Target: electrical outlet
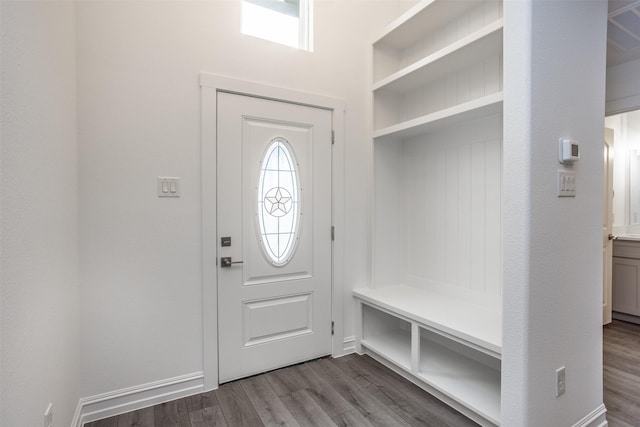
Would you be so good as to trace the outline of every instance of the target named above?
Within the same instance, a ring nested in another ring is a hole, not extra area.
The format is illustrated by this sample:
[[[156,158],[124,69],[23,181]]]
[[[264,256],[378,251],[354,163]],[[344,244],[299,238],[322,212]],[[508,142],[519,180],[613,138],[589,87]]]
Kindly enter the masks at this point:
[[[554,371],[556,372],[556,397],[558,397],[566,392],[566,388],[565,371],[565,367],[563,366]]]
[[[44,427],[53,427],[53,403],[50,403],[47,408],[44,414]]]

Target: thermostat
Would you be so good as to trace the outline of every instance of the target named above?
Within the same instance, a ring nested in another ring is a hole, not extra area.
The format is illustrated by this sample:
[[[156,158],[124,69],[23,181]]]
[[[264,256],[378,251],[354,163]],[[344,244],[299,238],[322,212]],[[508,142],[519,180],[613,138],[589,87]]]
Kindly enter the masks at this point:
[[[568,139],[560,138],[559,143],[559,162],[563,164],[571,164],[580,159],[579,143],[576,141]]]

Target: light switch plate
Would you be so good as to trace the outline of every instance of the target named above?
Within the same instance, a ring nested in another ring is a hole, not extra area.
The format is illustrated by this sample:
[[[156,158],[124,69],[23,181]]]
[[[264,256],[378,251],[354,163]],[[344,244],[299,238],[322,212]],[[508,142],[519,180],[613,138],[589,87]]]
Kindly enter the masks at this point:
[[[558,180],[557,197],[576,197],[576,173],[572,171],[558,170]]]
[[[180,181],[179,177],[158,177],[157,182],[158,184],[157,189],[158,197],[180,197]]]

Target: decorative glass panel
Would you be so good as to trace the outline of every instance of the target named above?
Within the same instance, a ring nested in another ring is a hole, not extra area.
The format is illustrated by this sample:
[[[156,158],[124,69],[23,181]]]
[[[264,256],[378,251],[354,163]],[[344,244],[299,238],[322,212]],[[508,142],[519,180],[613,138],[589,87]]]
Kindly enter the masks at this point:
[[[299,194],[300,190],[297,167],[292,149],[286,140],[282,138],[275,138],[268,146],[260,163],[260,169],[257,196],[257,219],[260,236],[259,237],[264,252],[271,263],[277,266],[283,266],[290,260],[297,242],[300,210]]]

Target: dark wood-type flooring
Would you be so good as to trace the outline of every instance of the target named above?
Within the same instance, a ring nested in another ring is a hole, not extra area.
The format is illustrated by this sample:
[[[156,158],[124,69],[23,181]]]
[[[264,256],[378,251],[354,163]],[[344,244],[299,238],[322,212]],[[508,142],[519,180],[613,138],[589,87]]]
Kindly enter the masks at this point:
[[[640,427],[640,325],[615,320],[610,324],[604,327],[604,352],[603,357],[604,373],[603,377],[604,387],[604,402],[607,409],[607,419],[610,427]]]
[[[216,390],[87,424],[84,427],[113,427],[154,426],[202,427],[223,426],[231,427],[288,426],[379,426],[383,427],[400,426],[475,426],[477,425],[419,388],[367,356],[349,355],[336,359],[324,358],[222,385]]]
[[[350,355],[337,359],[325,358],[222,385],[218,390],[189,397],[87,424],[84,427],[150,427],[173,426],[183,427],[298,426],[452,426],[459,427],[477,425],[425,392],[367,356]],[[640,325],[615,321],[604,327],[604,399],[609,427],[640,427]]]

